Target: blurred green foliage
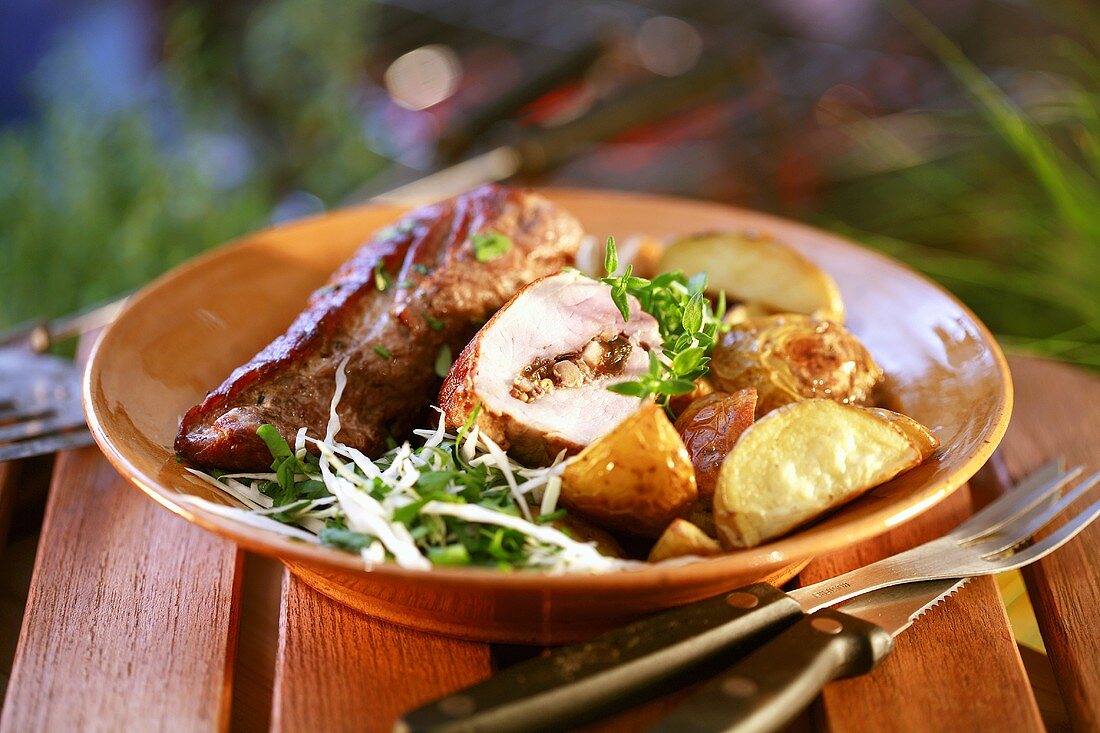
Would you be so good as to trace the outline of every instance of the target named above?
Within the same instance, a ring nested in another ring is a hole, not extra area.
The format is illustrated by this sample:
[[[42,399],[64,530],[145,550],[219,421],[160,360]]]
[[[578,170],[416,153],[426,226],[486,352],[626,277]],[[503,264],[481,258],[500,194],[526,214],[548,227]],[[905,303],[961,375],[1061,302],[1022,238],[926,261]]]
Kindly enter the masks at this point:
[[[0,327],[34,317],[55,316],[137,286],[202,249],[266,224],[273,209],[287,194],[301,189],[331,206],[378,170],[381,162],[361,132],[362,115],[351,92],[366,62],[371,4],[365,0],[275,1],[258,5],[244,20],[221,17],[219,3],[182,5],[168,16],[162,62],[147,91],[131,104],[112,108],[97,97],[96,70],[68,60],[64,44],[53,52],[65,74],[60,83],[39,84],[40,118],[34,123],[0,132]],[[330,32],[345,27],[364,29],[362,34]]]
[[[372,4],[366,0],[267,0],[244,8],[212,1],[177,5],[164,19],[160,65],[148,91],[126,106],[112,107],[95,98],[95,70],[66,64],[65,84],[40,84],[39,119],[0,133],[0,327],[33,317],[55,316],[138,285],[206,247],[270,223],[272,212],[294,192],[306,192],[317,207],[337,204],[386,165],[368,143],[361,84],[371,48]],[[1100,63],[1094,53],[1061,37],[1049,40],[1060,62],[1058,95],[1024,108],[1003,92],[948,39],[909,6],[894,1],[892,11],[952,73],[969,104],[928,111],[960,143],[942,154],[928,155],[872,118],[845,125],[863,155],[894,162],[880,172],[831,183],[813,219],[895,256],[939,280],[966,300],[1008,344],[1100,368]]]
[[[871,122],[857,126],[860,143],[874,152],[918,161],[885,174],[835,189],[829,210],[849,214],[842,223],[831,219],[833,227],[911,264],[959,294],[1009,347],[1100,368],[1100,63],[1092,52],[1064,38],[1050,39],[1061,65],[1059,94],[1026,110],[1017,105],[948,38],[909,5],[899,1],[888,4],[903,23],[945,64],[972,102],[976,117],[951,111],[947,123],[970,138],[963,149],[928,161]]]

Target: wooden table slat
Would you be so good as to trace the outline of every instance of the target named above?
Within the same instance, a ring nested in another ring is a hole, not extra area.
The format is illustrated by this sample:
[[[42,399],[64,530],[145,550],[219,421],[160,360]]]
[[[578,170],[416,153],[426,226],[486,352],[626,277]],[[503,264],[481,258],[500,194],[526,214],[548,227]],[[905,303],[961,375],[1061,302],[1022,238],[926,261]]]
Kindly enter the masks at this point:
[[[1023,571],[1044,643],[1069,716],[1076,731],[1100,731],[1100,545],[1100,521],[1051,556]],[[1010,476],[1017,479],[1053,457],[1064,456],[1069,465],[1084,464],[1088,473],[1100,469],[1100,378],[1065,365],[1037,359],[1014,359],[1011,363],[1017,390],[1014,419],[1001,451]],[[1100,494],[1095,489],[1066,513],[1071,517],[1096,499]]]
[[[272,730],[281,733],[305,733],[323,729],[332,733],[390,732],[397,716],[421,703],[446,694],[488,676],[492,670],[488,644],[461,641],[407,629],[365,616],[320,594],[288,573],[284,580],[272,723]]]
[[[155,730],[203,731],[225,729],[228,719],[234,639],[239,555],[235,546],[166,512],[125,482],[93,447],[61,454],[57,459],[19,643],[0,724],[3,733],[67,730],[96,731]]]
[[[823,728],[836,733],[904,730],[909,732],[964,733],[980,730],[1033,732],[1045,730],[993,578],[972,579],[962,590],[929,612],[898,638],[890,656],[872,674],[830,684],[822,694],[819,711],[824,716]],[[922,516],[878,538],[813,561],[799,577],[802,583],[817,582],[939,536],[970,514],[969,490],[965,487]]]

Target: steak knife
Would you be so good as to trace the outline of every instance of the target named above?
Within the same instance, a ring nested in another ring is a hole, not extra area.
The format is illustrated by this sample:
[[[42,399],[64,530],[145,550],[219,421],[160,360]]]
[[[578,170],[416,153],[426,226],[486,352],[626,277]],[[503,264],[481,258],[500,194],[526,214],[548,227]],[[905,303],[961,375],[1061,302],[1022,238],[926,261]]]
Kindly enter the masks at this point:
[[[902,597],[876,595],[888,588],[931,581],[941,584],[939,592],[912,607],[921,608],[966,575],[999,572],[996,562],[964,573],[959,563],[980,544],[964,549],[960,543],[980,526],[990,531],[1003,527],[1012,517],[1001,503],[1009,497],[1049,497],[1081,471],[1065,473],[1060,461],[1051,461],[948,535],[830,579],[785,593],[767,583],[759,583],[645,618],[582,643],[571,645],[509,668],[491,678],[407,713],[394,730],[418,733],[500,733],[559,730],[581,725],[646,701],[657,695],[718,675],[732,662],[809,616],[848,601],[844,610],[857,619],[866,607],[851,600],[862,597],[872,610],[892,607],[885,599]],[[1086,525],[1078,522],[1072,532],[1059,532],[1059,541],[1044,550],[1050,553]],[[904,628],[889,618],[882,621],[889,633]],[[1018,498],[1006,506],[1018,509]],[[913,586],[922,588],[930,593],[934,586]]]
[[[908,629],[921,615],[959,589],[966,579],[919,582],[891,587],[866,594],[835,609],[829,609],[810,614],[706,684],[665,719],[649,729],[649,733],[770,733],[789,723],[811,703],[829,681],[869,673],[892,650],[893,638]]]

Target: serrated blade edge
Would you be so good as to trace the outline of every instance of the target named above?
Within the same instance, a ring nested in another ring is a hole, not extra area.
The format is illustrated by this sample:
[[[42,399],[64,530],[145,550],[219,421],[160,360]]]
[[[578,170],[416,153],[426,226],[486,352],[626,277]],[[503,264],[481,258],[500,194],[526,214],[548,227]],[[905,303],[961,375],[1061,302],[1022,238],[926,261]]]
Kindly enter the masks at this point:
[[[895,636],[906,630],[922,615],[948,598],[964,585],[967,578],[916,582],[902,584],[867,593],[839,606],[837,610],[860,618],[880,626]]]

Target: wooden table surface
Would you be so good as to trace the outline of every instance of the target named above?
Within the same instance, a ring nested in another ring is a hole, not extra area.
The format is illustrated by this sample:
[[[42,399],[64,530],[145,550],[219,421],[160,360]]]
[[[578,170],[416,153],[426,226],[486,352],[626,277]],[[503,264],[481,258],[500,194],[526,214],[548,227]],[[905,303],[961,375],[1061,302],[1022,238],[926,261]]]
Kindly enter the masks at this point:
[[[18,580],[35,540],[27,532],[37,465],[0,465],[0,531],[20,526],[8,534],[0,577],[0,630],[23,610],[21,627],[0,650],[12,659],[0,724],[0,732],[64,731],[389,731],[400,711],[485,677],[538,651],[458,641],[390,625],[344,608],[297,581],[272,561],[252,555],[166,512],[123,481],[93,447],[61,454],[54,463],[24,608]],[[795,731],[1100,731],[1100,574],[1091,560],[1100,556],[1100,526],[1093,526],[1067,547],[1028,570],[1024,576],[1049,658],[1017,645],[994,579],[976,579],[899,638],[893,654],[871,675],[828,685],[817,704],[791,728]],[[1100,379],[1049,361],[1014,359],[1017,402],[1012,426],[997,459],[971,484],[925,514],[882,537],[813,561],[798,580],[811,583],[943,533],[1010,481],[1058,454],[1093,471],[1100,467]],[[585,730],[589,731],[641,731],[678,701],[680,692]]]

